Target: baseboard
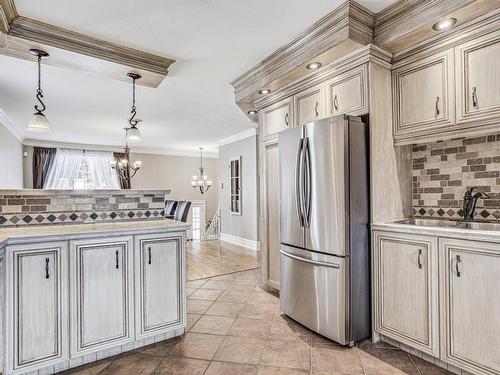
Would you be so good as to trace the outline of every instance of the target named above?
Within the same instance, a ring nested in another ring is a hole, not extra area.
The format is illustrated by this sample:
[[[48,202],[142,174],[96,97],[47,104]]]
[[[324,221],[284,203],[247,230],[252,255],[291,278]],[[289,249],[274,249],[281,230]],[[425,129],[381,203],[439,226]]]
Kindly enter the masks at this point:
[[[254,251],[260,250],[260,242],[247,239],[232,235],[223,233],[221,233],[220,236],[220,240],[228,242],[248,249]]]

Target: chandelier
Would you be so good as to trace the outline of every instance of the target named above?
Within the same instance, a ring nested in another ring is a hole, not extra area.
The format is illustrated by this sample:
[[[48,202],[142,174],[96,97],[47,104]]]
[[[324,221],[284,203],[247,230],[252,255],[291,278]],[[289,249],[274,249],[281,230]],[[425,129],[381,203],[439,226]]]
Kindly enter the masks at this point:
[[[34,107],[36,111],[32,118],[29,122],[26,130],[34,132],[50,132],[50,125],[44,113],[46,107],[44,103],[42,102],[43,94],[41,86],[41,59],[50,56],[47,52],[41,50],[35,49],[30,49],[29,52],[37,58],[38,70],[38,87],[36,91],[36,98],[42,107],[40,109],[38,105],[35,105]]]
[[[196,190],[203,194],[208,191],[211,186],[212,186],[212,182],[207,175],[204,174],[203,161],[203,147],[200,147],[200,162],[201,162],[199,170],[199,176],[194,175],[191,182],[192,187]]]

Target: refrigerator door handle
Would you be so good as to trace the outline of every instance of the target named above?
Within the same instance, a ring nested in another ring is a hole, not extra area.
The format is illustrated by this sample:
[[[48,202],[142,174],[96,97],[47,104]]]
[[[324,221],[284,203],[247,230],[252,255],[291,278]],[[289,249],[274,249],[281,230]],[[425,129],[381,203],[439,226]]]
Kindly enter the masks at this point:
[[[304,144],[304,172],[305,170],[304,177],[305,184],[304,199],[304,217],[305,227],[310,228],[310,212],[311,208],[312,188],[311,184],[312,180],[311,175],[310,149],[309,140],[306,136]]]
[[[300,257],[287,252],[283,250],[280,250],[280,253],[285,256],[293,259],[296,260],[306,263],[320,266],[333,268],[338,269],[340,269],[340,265],[336,263],[329,263],[320,261],[316,261]]]
[[[301,227],[304,227],[304,217],[302,207],[302,192],[301,188],[302,184],[301,185],[302,175],[301,171],[303,148],[303,139],[301,138],[299,142],[297,153],[296,165],[295,170],[295,182],[296,204],[297,213]]]

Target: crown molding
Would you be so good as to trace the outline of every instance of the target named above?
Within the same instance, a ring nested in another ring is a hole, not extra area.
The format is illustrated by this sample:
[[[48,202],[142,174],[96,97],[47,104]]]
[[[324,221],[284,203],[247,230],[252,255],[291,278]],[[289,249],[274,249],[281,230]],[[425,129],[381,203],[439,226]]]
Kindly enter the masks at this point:
[[[18,130],[10,119],[2,109],[0,109],[0,123],[16,138],[19,142],[23,143],[24,139],[22,132]]]
[[[218,147],[220,147],[226,145],[257,135],[257,129],[254,127],[241,132],[231,136],[223,139],[218,142]]]
[[[10,23],[18,16],[17,10],[15,6],[14,0],[0,0],[0,33],[5,33],[9,32],[10,27]]]

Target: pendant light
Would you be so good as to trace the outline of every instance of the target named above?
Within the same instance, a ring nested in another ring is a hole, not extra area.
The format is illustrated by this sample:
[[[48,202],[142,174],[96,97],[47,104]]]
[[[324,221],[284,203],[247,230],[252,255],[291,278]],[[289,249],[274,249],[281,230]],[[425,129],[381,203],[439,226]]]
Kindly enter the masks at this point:
[[[203,161],[203,157],[202,153],[203,151],[203,147],[200,147],[200,158],[201,164],[199,170],[199,176],[194,175],[192,179],[191,184],[194,189],[199,191],[202,195],[203,194],[209,190],[212,185],[212,182],[207,175],[204,174]]]
[[[143,120],[135,119],[136,113],[136,80],[141,78],[140,74],[132,73],[128,73],[127,76],[132,79],[132,105],[131,112],[132,116],[129,120],[130,127],[126,128],[126,138],[127,142],[134,143],[138,143],[142,141],[142,136],[140,131],[136,126]]]
[[[34,107],[36,111],[31,119],[28,124],[26,130],[34,132],[50,132],[50,125],[44,113],[46,107],[44,103],[42,102],[43,94],[41,87],[41,62],[42,58],[50,56],[47,52],[41,50],[35,49],[29,49],[31,54],[37,57],[38,69],[38,87],[36,91],[36,98],[42,107],[40,109],[38,105],[35,105]]]

